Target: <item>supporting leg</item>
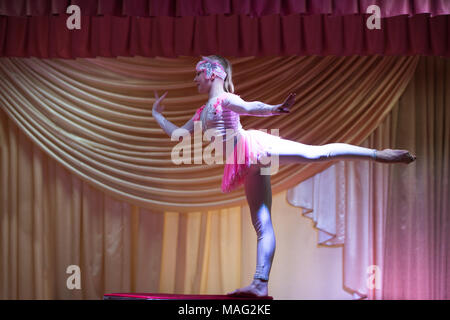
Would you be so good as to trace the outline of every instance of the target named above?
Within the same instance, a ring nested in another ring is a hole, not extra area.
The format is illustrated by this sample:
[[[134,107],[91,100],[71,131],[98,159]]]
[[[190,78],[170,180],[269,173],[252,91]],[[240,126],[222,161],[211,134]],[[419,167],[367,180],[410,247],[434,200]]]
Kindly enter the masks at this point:
[[[276,245],[275,236],[271,219],[271,212],[272,198],[270,180],[270,175],[259,175],[259,169],[255,168],[246,178],[245,184],[245,188],[247,199],[249,206],[253,225],[257,235],[257,253],[256,270],[253,281],[249,286],[232,291],[231,295],[250,296],[268,296],[268,282]]]
[[[248,203],[250,208],[252,223],[255,229],[257,236],[257,261],[254,279],[268,280],[276,245],[275,236],[271,219],[271,212],[272,198],[270,180],[270,175],[261,175],[255,169],[256,173],[250,175],[246,180],[245,189]]]

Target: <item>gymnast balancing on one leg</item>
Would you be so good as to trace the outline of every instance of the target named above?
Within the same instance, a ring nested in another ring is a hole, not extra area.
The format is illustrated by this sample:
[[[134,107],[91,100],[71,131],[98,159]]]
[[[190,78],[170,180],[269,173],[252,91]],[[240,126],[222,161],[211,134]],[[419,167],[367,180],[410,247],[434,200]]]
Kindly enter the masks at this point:
[[[252,102],[246,102],[234,94],[234,87],[232,81],[232,67],[228,60],[219,56],[209,56],[202,59],[196,66],[196,74],[194,81],[198,87],[199,93],[209,93],[209,99],[182,128],[190,133],[194,132],[194,121],[201,121],[203,130],[215,129],[215,136],[223,139],[224,148],[232,138],[232,149],[228,148],[223,158],[226,161],[222,183],[222,192],[230,192],[244,183],[246,196],[250,211],[253,225],[257,234],[257,255],[256,270],[252,283],[248,286],[233,291],[228,295],[262,297],[268,295],[268,284],[269,276],[275,251],[275,237],[271,219],[271,209],[272,199],[270,175],[261,173],[264,161],[269,155],[278,157],[280,164],[325,161],[340,159],[363,160],[370,160],[386,163],[403,163],[407,164],[417,159],[406,150],[398,150],[386,149],[382,150],[370,149],[343,143],[333,143],[319,146],[307,145],[284,139],[256,130],[244,130],[240,123],[239,115],[267,116],[278,115],[288,113],[295,101],[295,94],[290,94],[282,104],[270,105],[258,101]],[[165,119],[161,113],[163,109],[161,102],[168,92],[159,97],[155,91],[156,100],[152,109],[153,116],[164,131],[170,136],[179,127]]]

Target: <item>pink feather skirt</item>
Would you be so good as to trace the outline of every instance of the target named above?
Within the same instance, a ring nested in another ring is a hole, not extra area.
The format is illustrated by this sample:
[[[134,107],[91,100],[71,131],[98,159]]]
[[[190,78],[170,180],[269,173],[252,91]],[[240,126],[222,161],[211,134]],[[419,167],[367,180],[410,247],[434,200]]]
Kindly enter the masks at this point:
[[[280,137],[257,130],[240,130],[240,139],[238,139],[233,152],[228,155],[225,165],[221,188],[224,193],[230,192],[242,185],[245,181],[245,179],[249,172],[252,165],[259,163],[261,157],[270,156],[272,148],[279,143]]]

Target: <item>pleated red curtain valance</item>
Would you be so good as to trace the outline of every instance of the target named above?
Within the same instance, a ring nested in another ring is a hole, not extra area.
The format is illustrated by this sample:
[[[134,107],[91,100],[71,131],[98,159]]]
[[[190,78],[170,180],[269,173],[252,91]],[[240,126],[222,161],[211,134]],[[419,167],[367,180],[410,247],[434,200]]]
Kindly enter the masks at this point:
[[[0,0],[0,56],[16,57],[58,58],[136,56],[164,56],[169,57],[217,54],[228,56],[307,55],[334,55],[338,56],[359,55],[425,55],[450,56],[450,0],[252,0],[89,0],[18,0],[12,1]],[[69,30],[66,26],[67,15],[66,10],[73,3],[81,8],[81,30]],[[380,31],[367,29],[367,7],[373,4],[379,5],[382,19]]]
[[[81,30],[69,30],[66,26],[67,15],[23,17],[0,16],[0,56],[9,57],[63,58],[92,57],[143,56],[149,57],[160,56],[164,57],[193,56],[215,54],[238,57],[246,56],[315,55],[323,56],[332,55],[339,56],[362,55],[430,55],[450,57],[450,23],[448,15],[431,17],[427,15],[401,16],[381,19],[381,30],[369,30],[363,15],[334,16],[322,15],[273,15],[256,18],[243,15],[215,15],[191,17],[81,16]]]
[[[258,17],[268,15],[293,15],[297,14],[308,15],[312,14],[335,15],[347,15],[364,14],[368,6],[375,4],[381,8],[381,17],[390,17],[402,15],[414,16],[420,14],[428,14],[433,16],[450,14],[450,3],[446,0],[0,0],[0,15],[13,16],[36,16],[64,14],[69,5],[74,4],[80,6],[82,14],[91,16],[96,15],[133,16],[145,17],[168,16],[175,17],[213,15],[246,15]]]
[[[338,56],[361,55],[423,55],[450,56],[450,0],[313,0],[126,0],[73,0],[69,1],[49,0],[0,0],[0,56],[13,57],[61,58],[94,57],[141,56],[153,57],[158,56],[172,57],[216,54],[228,56],[332,55]],[[67,15],[66,10],[73,3],[81,8],[81,30],[69,30],[66,26]],[[381,29],[368,29],[366,23],[368,16],[366,9],[373,4],[379,5],[381,16]]]

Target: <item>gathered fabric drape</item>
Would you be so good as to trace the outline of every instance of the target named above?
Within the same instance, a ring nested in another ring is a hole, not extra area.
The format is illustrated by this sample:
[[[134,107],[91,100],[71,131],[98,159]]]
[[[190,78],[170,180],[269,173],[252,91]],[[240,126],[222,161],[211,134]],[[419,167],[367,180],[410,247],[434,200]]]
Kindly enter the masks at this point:
[[[241,209],[237,207],[217,211],[181,213],[175,212],[165,212],[142,208],[109,196],[85,182],[47,155],[35,144],[0,110],[0,218],[0,299],[102,299],[104,293],[121,292],[160,292],[193,294],[224,293],[240,286]],[[69,266],[79,266],[81,288],[68,289],[67,280],[74,273],[67,273]]]
[[[444,59],[432,58],[422,58],[409,85],[390,114],[363,145],[370,148],[401,148],[411,150],[418,156],[414,164],[406,166],[399,165],[389,166],[376,163],[349,161],[341,161],[288,191],[287,198],[290,203],[303,209],[303,214],[312,219],[319,230],[319,245],[344,245],[344,286],[361,296],[376,299],[449,299],[450,285],[449,251],[450,235],[450,98],[449,84],[450,78],[450,62]]]
[[[0,112],[0,202],[1,206],[0,269],[1,299],[99,299],[106,292],[159,292],[220,294],[249,283],[242,271],[248,267],[249,241],[254,241],[247,208],[238,206],[214,211],[183,212],[141,207],[113,196],[74,173],[50,155],[7,113],[4,104]],[[448,299],[449,194],[449,98],[448,83],[450,68],[448,60],[432,57],[421,57],[415,73],[401,97],[393,102],[393,108],[361,145],[372,147],[403,147],[416,153],[417,163],[408,166],[375,164],[366,162],[338,162],[337,168],[322,172],[314,182],[314,202],[305,194],[300,194],[310,205],[299,202],[297,189],[289,190],[287,199],[290,203],[309,208],[321,232],[318,239],[321,244],[344,244],[343,285],[347,291],[375,298],[396,299],[411,298]],[[272,277],[278,285],[272,285],[272,295],[286,298],[309,297],[311,288],[303,288],[303,274],[287,273],[285,268],[293,268],[293,260],[299,260],[301,265],[314,263],[304,259],[303,253],[309,250],[313,242],[291,243],[292,236],[286,236],[286,241],[278,244]],[[278,237],[293,228],[294,216],[287,223],[282,214],[288,212],[275,193],[273,210],[275,227]],[[367,266],[372,264],[381,267],[382,289],[367,290]],[[338,279],[342,277],[335,260],[322,261],[326,274],[315,274],[313,284],[321,285],[325,276]],[[69,290],[66,285],[68,265],[78,265],[81,269],[81,290]],[[82,61],[85,67],[79,74],[95,81],[93,64]],[[137,71],[143,69],[140,60],[119,59],[125,74],[129,72],[128,63],[135,62]],[[169,118],[177,122],[176,116],[184,113],[183,107],[173,109],[169,99],[165,110],[172,110]],[[120,92],[138,80],[133,79],[117,88],[116,99],[123,98]],[[141,102],[145,129],[149,120],[146,101]],[[319,298],[330,292],[330,283],[326,282]],[[333,201],[324,202],[319,190],[325,191]],[[118,75],[105,67],[102,72],[106,75]],[[287,291],[286,283],[299,283]],[[59,117],[53,116],[47,121],[57,123]],[[17,88],[17,93],[24,94],[26,89]],[[250,58],[236,63],[252,63]],[[59,86],[51,86],[53,95]],[[180,100],[186,100],[186,95],[180,93]],[[101,92],[92,85],[91,92]],[[107,99],[102,95],[104,105],[108,105]],[[71,101],[64,96],[58,101]],[[331,177],[335,173],[341,181]],[[81,61],[71,61],[75,66]],[[8,76],[18,76],[17,72]]]
[[[171,152],[177,143],[165,135],[151,116],[151,107],[155,90],[168,92],[164,114],[168,119],[180,126],[190,119],[194,113],[207,99],[197,93],[192,79],[196,58],[171,59],[165,58],[150,59],[140,58],[53,60],[2,58],[0,62],[0,103],[5,112],[40,148],[80,178],[110,195],[138,206],[162,210],[185,212],[196,210],[229,207],[246,203],[243,187],[229,194],[222,193],[220,188],[224,165],[189,164],[175,165],[171,160]],[[292,140],[317,145],[333,142],[344,142],[358,145],[375,129],[389,112],[408,83],[415,69],[419,57],[325,57],[231,58],[234,68],[233,77],[237,92],[246,100],[258,100],[273,104],[282,102],[289,92],[297,92],[297,102],[288,116],[260,117],[242,117],[243,128],[251,129],[279,129],[280,136]],[[292,186],[326,168],[329,163],[281,166],[278,173],[272,176],[272,189],[274,193]],[[199,146],[191,143],[191,151]]]
[[[417,73],[422,76],[415,77],[403,99],[404,108],[410,108],[411,112],[400,112],[396,125],[401,129],[395,137],[396,141],[414,149],[421,158],[413,170],[404,171],[398,168],[392,172],[385,229],[383,299],[450,299],[450,184],[450,61],[446,59],[427,59],[418,66]]]

